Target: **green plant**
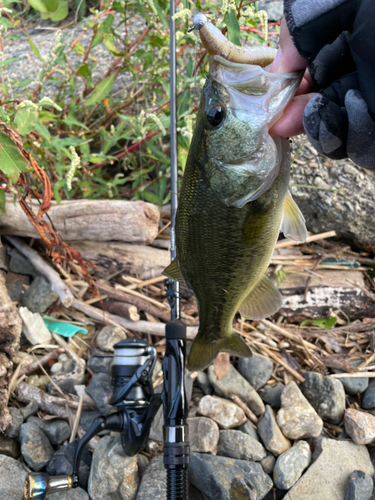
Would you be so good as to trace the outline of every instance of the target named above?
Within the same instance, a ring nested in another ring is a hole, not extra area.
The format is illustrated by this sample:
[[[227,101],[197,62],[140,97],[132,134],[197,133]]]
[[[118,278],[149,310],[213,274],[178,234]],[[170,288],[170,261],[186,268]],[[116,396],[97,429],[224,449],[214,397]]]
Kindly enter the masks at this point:
[[[10,81],[3,70],[16,60],[0,60],[1,80],[0,87],[1,97],[0,120],[18,133],[26,151],[30,152],[49,180],[55,201],[76,197],[97,198],[140,198],[162,205],[170,200],[169,123],[169,0],[149,0],[145,3],[137,0],[114,0],[102,3],[100,10],[92,9],[91,15],[83,20],[81,34],[73,41],[67,43],[67,34],[57,33],[54,46],[49,56],[42,56],[41,52],[28,35],[29,45],[42,68],[36,80]],[[187,31],[193,8],[209,13],[216,25],[227,30],[229,37],[237,43],[242,39],[251,39],[265,44],[267,21],[254,3],[241,0],[223,0],[223,5],[182,0],[176,15],[177,31],[178,117],[179,172],[183,172],[190,143],[201,84],[207,71],[207,59],[196,35]],[[15,158],[16,149],[5,145],[7,133],[3,126],[0,147],[0,207],[4,208],[4,191],[12,191],[24,195],[31,192],[43,194],[43,186],[33,167],[26,161],[11,170],[6,160],[17,162]],[[5,9],[1,17],[0,46],[15,34],[10,28],[20,23]],[[38,6],[43,5],[44,15],[52,19],[63,0],[31,0]],[[99,45],[111,55],[112,61],[106,68],[100,68],[100,78],[95,50]],[[128,86],[119,90],[118,82],[125,71],[130,77]],[[140,31],[134,34],[130,22],[139,19]],[[74,53],[79,56],[79,64],[72,65],[70,56]],[[54,84],[53,101],[47,90],[47,84]],[[81,42],[83,33],[89,42]],[[16,90],[27,85],[27,91]],[[23,174],[21,183],[17,173]],[[257,28],[260,21],[264,27]]]

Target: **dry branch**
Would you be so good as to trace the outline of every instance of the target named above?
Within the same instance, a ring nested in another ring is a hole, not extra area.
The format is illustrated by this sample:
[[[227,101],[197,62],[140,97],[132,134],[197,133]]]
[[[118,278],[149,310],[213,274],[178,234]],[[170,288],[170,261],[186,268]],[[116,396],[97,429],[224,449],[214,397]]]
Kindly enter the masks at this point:
[[[15,390],[15,395],[17,400],[27,404],[31,402],[37,403],[40,409],[52,415],[56,415],[65,419],[70,418],[65,407],[67,400],[49,395],[40,389],[24,382],[21,382]],[[77,406],[77,402],[73,404]]]
[[[72,293],[61,279],[59,275],[47,262],[43,260],[41,256],[21,239],[13,236],[6,236],[5,238],[27,258],[28,258],[39,272],[50,282],[52,290],[56,292],[62,303],[65,307],[71,307],[74,297]]]
[[[156,238],[159,228],[160,213],[157,206],[141,201],[103,200],[71,200],[63,201],[58,205],[53,202],[48,214],[60,236],[67,241],[77,240],[100,241],[108,241],[115,240],[138,243],[148,244]],[[6,195],[6,214],[0,218],[0,233],[5,235],[26,236],[36,238],[40,237],[25,215],[19,204],[13,202],[13,195]],[[27,203],[36,214],[40,206],[37,199]]]
[[[137,310],[137,306],[123,302],[109,301],[99,302],[97,305],[99,308],[112,314],[128,319],[132,321],[139,321],[140,317]]]

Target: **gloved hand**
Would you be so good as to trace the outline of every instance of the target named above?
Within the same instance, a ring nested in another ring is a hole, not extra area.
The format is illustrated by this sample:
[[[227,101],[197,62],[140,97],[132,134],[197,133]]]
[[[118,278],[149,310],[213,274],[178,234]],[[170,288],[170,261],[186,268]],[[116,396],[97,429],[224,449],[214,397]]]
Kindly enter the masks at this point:
[[[305,109],[303,121],[305,130],[310,140],[319,152],[333,159],[350,158],[360,166],[375,171],[375,37],[372,30],[375,17],[375,0],[285,0],[284,4],[286,20],[290,34],[301,56],[306,58],[312,81],[312,91],[320,93],[310,99]]]

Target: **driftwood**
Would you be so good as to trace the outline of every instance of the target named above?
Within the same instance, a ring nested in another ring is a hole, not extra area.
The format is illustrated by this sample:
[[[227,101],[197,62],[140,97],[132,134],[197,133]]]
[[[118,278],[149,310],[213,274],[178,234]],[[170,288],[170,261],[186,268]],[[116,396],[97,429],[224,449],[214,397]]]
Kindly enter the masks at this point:
[[[62,303],[66,307],[70,307],[73,301],[74,297],[72,293],[65,284],[64,284],[59,275],[47,262],[42,259],[39,254],[21,239],[17,237],[10,236],[6,236],[6,239],[26,257],[30,260],[37,270],[50,282],[52,290],[57,293]]]
[[[77,240],[100,241],[108,241],[115,240],[147,244],[154,240],[158,233],[160,215],[158,206],[141,201],[103,200],[70,200],[62,201],[58,206],[54,201],[48,215],[59,234],[67,241]],[[5,214],[0,219],[0,233],[6,235],[25,236],[39,238],[38,234],[28,220],[19,204],[13,202],[13,195],[7,195]],[[29,204],[36,213],[40,204],[36,201],[31,201]]]
[[[7,407],[9,396],[9,384],[13,370],[12,358],[18,353],[20,346],[20,338],[22,330],[22,321],[18,314],[17,308],[11,300],[8,294],[5,284],[5,277],[0,270],[0,431],[4,431],[11,423],[12,419]]]
[[[74,408],[78,408],[78,403],[66,400],[58,397],[52,396],[37,387],[28,384],[24,382],[20,382],[15,390],[15,395],[17,400],[27,404],[31,402],[37,403],[40,409],[51,415],[55,415],[65,419],[69,419],[69,414],[66,407],[68,405]]]
[[[140,318],[136,306],[128,303],[116,301],[106,301],[102,303],[97,303],[97,307],[112,314],[128,319],[132,321],[138,321]]]
[[[107,277],[115,273],[123,271],[127,274],[138,275],[153,269],[163,269],[169,265],[170,261],[170,253],[164,250],[142,245],[135,245],[118,242],[105,243],[85,241],[75,241],[71,243],[81,254],[84,258],[95,262],[98,267],[96,274],[103,277]]]
[[[340,271],[320,269],[316,273],[320,276],[312,276],[306,293],[306,277],[299,274],[288,274],[288,278],[282,285],[280,289],[283,296],[283,308],[278,312],[287,318],[289,322],[298,323],[307,319],[319,319],[330,316],[331,312],[347,316],[351,321],[375,316],[375,302],[370,298],[357,286],[351,283],[357,283],[364,288],[363,273],[359,271]]]

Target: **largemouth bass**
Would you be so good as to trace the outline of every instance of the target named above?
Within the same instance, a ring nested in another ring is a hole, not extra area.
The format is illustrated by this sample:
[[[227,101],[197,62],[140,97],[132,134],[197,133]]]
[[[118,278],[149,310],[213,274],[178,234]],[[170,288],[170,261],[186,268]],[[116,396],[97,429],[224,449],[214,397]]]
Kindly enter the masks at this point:
[[[233,330],[232,321],[237,311],[252,319],[262,319],[276,312],[282,305],[281,295],[265,274],[281,228],[285,235],[300,240],[305,240],[306,231],[303,217],[288,191],[290,164],[289,143],[287,139],[269,136],[268,130],[280,116],[299,84],[301,75],[273,75],[258,66],[231,63],[218,56],[214,56],[203,91],[195,129],[185,168],[176,219],[176,241],[177,257],[165,271],[166,275],[178,281],[184,281],[196,296],[199,313],[199,331],[193,343],[188,362],[188,368],[193,371],[203,369],[222,351],[241,357],[251,356],[250,349]]]

